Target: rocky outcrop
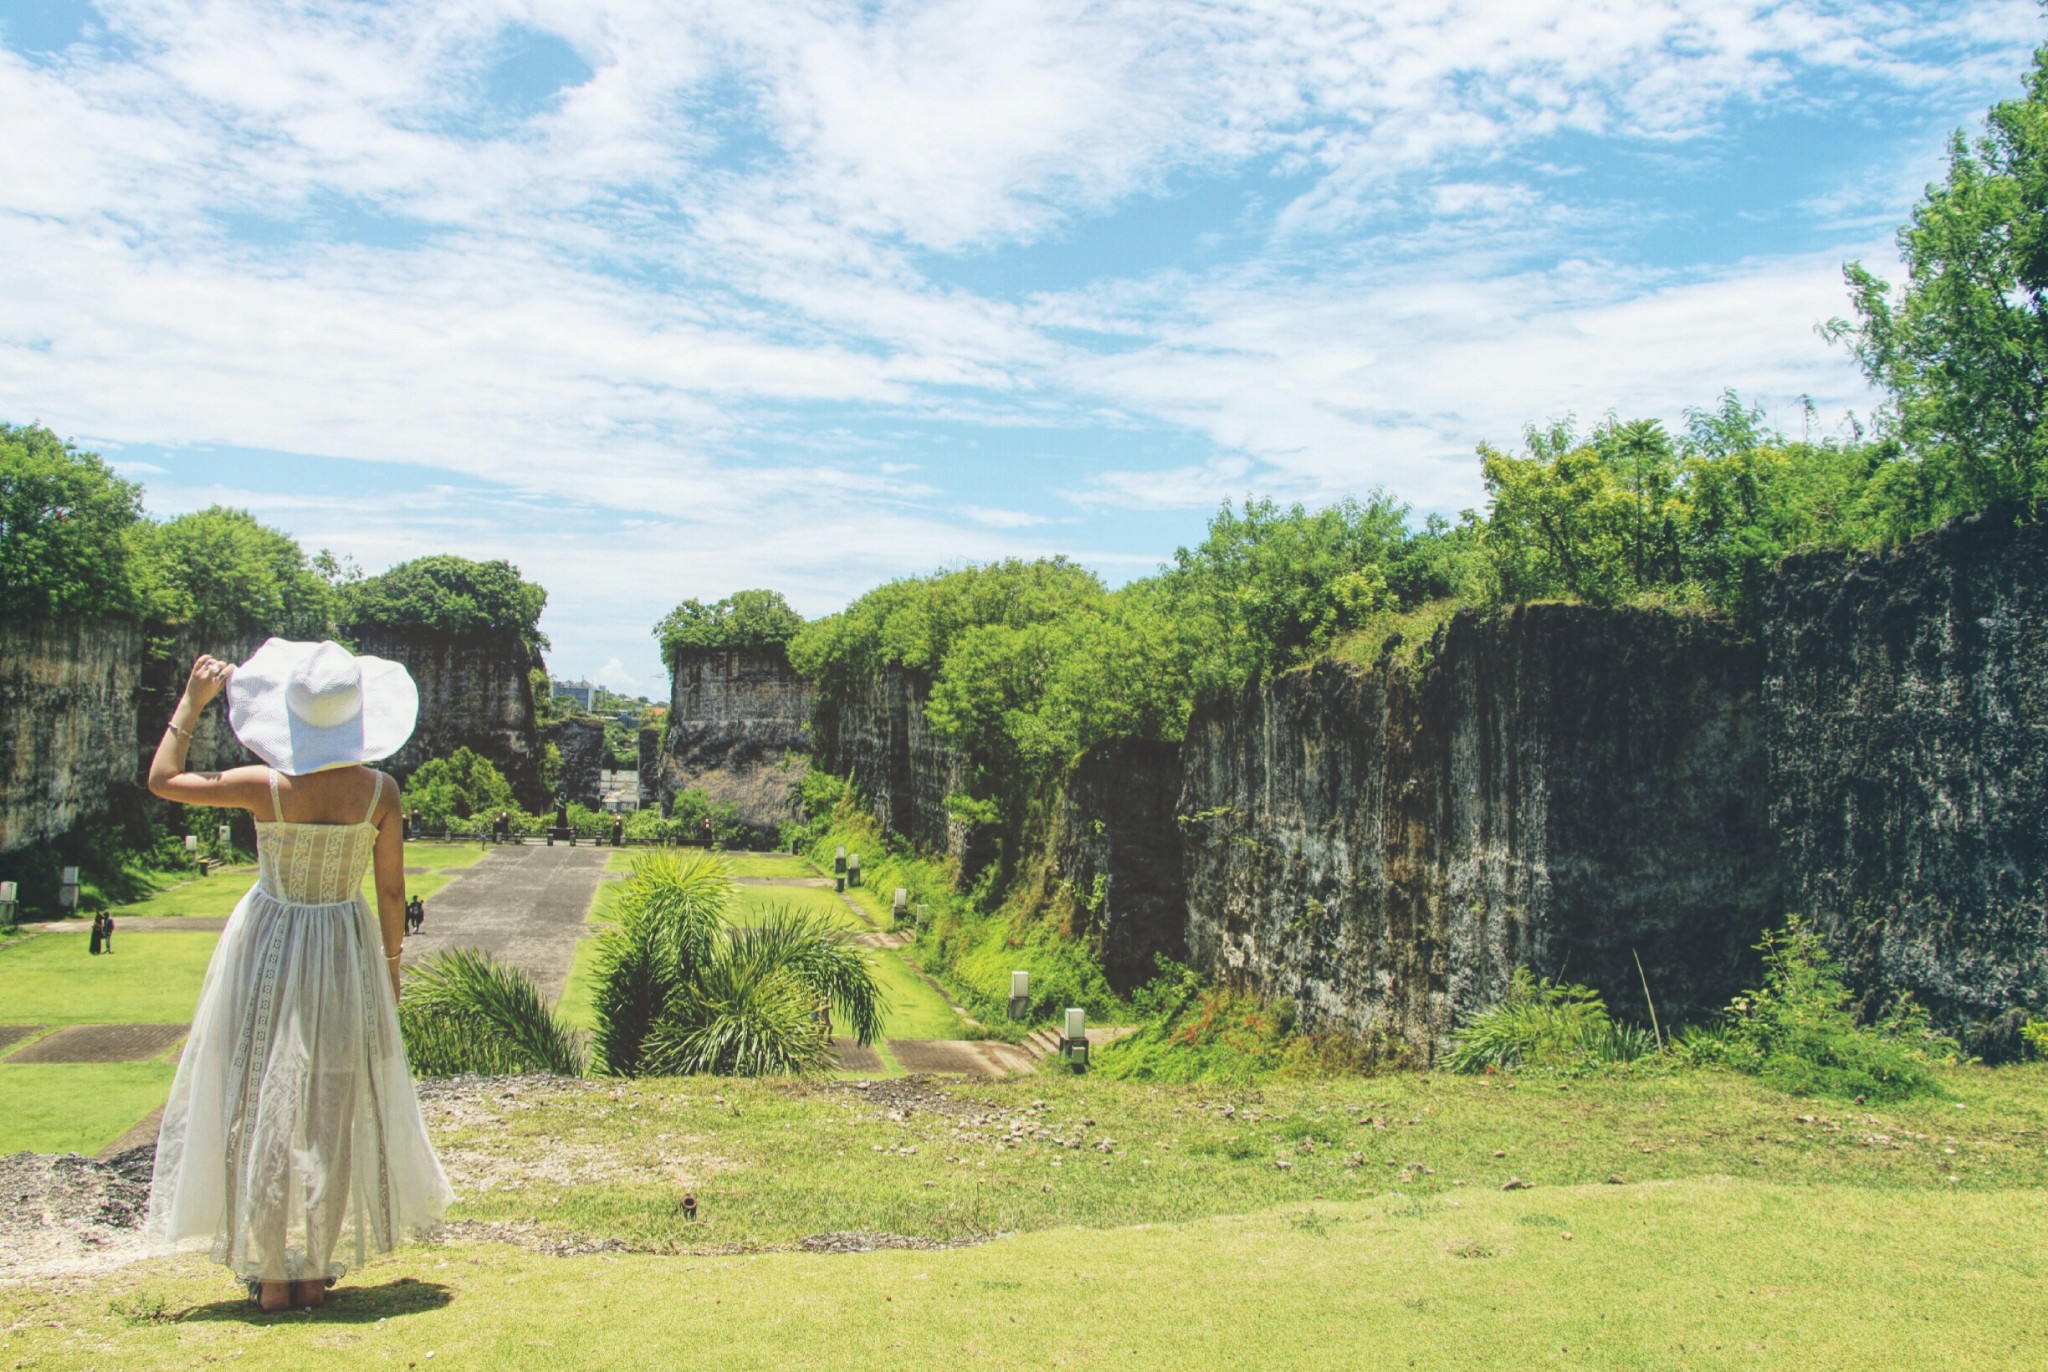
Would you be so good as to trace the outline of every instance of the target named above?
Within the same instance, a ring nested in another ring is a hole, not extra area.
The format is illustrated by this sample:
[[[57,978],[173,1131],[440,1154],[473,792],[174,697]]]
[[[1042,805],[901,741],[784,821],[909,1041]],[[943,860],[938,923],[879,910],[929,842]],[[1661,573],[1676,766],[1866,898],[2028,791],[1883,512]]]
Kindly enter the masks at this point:
[[[143,645],[142,631],[133,622],[111,619],[71,620],[0,624],[0,852],[10,852],[63,835],[81,820],[105,814],[121,791],[139,798],[137,706]]]
[[[808,750],[814,688],[794,671],[782,646],[737,648],[682,648],[671,662],[672,689],[668,724],[656,776],[642,781],[648,795],[659,795],[666,813],[678,792],[696,788],[716,803],[734,804],[741,821],[763,837],[775,837],[782,822],[795,818],[797,789],[803,770],[791,758]]]
[[[1771,823],[1783,843],[1790,909],[1806,914],[1847,962],[1854,981],[1875,1000],[1906,989],[1990,1055],[2010,1053],[2013,1021],[2048,1006],[2048,526],[2019,524],[2008,510],[1962,519],[1893,553],[1876,556],[1810,555],[1789,561],[1774,584],[1762,624],[1767,657],[1763,696],[1770,725]]]
[[[404,750],[382,765],[402,778],[431,758],[447,756],[466,746],[491,760],[505,776],[522,808],[538,812],[552,804],[539,775],[542,749],[536,726],[530,671],[539,665],[517,633],[455,634],[395,631],[376,626],[356,630],[358,650],[398,661],[409,669],[420,691],[419,724]]]
[[[1052,827],[1053,877],[1062,884],[1078,916],[1076,932],[1096,942],[1106,980],[1122,995],[1156,975],[1158,955],[1185,962],[1188,901],[1176,808],[1183,785],[1179,744],[1131,739],[1115,741],[1090,750],[1072,766],[1060,790]]]
[[[1764,803],[1767,766],[1757,695],[1761,664],[1754,646],[1704,618],[1536,605],[1492,614],[1458,613],[1411,662],[1398,643],[1370,669],[1325,662],[1197,710],[1184,748],[1187,936],[1193,962],[1242,986],[1293,1000],[1303,1022],[1391,1039],[1425,1062],[1462,1015],[1497,998],[1516,965],[1598,987],[1616,1007],[1642,1014],[1644,978],[1668,1016],[1715,1007],[1740,983],[1748,947],[1778,912],[1781,879]]]
[[[608,765],[604,722],[595,718],[573,717],[553,721],[545,729],[545,740],[556,747],[562,761],[557,788],[567,801],[595,809],[601,805],[603,789],[601,773]]]
[[[946,854],[966,868],[979,867],[990,839],[960,822],[947,805],[947,797],[966,793],[970,772],[967,760],[936,737],[924,713],[930,685],[919,674],[890,666],[843,698],[828,701],[817,713],[814,764],[841,776],[849,776],[884,827],[922,846]]]

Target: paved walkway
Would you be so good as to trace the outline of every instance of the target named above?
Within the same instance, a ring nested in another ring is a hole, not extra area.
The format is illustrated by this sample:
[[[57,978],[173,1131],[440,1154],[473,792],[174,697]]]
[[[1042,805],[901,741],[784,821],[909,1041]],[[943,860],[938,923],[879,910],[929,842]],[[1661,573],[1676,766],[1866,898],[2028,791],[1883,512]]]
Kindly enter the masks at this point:
[[[517,846],[494,848],[427,901],[424,928],[406,940],[404,961],[407,966],[430,954],[456,947],[474,947],[518,966],[534,978],[545,1000],[560,1000],[577,942],[585,930],[585,917],[601,879],[610,850],[591,846]]]

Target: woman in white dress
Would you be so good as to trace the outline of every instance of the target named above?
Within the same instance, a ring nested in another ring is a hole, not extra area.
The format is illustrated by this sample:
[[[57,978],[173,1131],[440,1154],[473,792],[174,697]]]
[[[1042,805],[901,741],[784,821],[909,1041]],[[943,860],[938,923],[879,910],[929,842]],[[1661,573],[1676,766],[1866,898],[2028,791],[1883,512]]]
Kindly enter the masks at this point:
[[[206,975],[159,1133],[146,1236],[157,1249],[207,1247],[242,1280],[265,1311],[313,1305],[346,1269],[337,1249],[355,1262],[432,1228],[453,1196],[424,1129],[395,1017],[404,917],[403,838],[398,785],[364,764],[394,754],[413,733],[418,690],[402,666],[339,647],[272,638],[238,669],[206,655],[198,658],[149,771],[150,791],[180,804],[249,809],[256,818],[259,878],[229,918]],[[244,745],[269,764],[196,775],[183,767],[193,725],[225,685],[232,728]],[[360,893],[374,857],[377,910]]]

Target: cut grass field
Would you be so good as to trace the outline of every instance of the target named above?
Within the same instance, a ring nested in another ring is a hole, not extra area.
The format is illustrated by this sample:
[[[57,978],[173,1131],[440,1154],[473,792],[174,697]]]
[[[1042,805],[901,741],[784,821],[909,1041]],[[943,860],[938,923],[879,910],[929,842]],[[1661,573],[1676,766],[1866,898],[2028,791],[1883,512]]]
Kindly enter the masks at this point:
[[[467,1188],[458,1215],[538,1226],[542,1234],[614,1235],[643,1250],[563,1259],[489,1241],[409,1248],[350,1276],[323,1315],[257,1316],[219,1272],[191,1259],[142,1263],[92,1283],[62,1279],[0,1291],[0,1356],[36,1368],[198,1367],[239,1356],[310,1369],[392,1364],[553,1368],[665,1366],[1264,1368],[2035,1368],[2048,1309],[2038,1238],[2048,1219],[2048,1071],[1944,1072],[1945,1098],[1875,1112],[1794,1100],[1720,1073],[1553,1082],[1394,1077],[1223,1094],[1084,1079],[853,1090],[725,1081],[581,1084],[504,1101],[502,1085],[480,1085],[436,1137],[461,1179],[482,1165],[497,1185]],[[975,1247],[833,1256],[796,1252],[689,1253],[864,1228],[937,1238],[1010,1234]],[[1059,1146],[1038,1132],[1117,1141],[1109,1152]],[[699,1197],[700,1219],[683,1221],[674,1202],[686,1186]]]
[[[820,917],[832,927],[854,932],[870,931],[872,927],[866,923],[832,890],[818,887],[745,885],[737,887],[738,899],[734,915],[735,922],[746,924],[761,924],[772,912],[785,907],[796,913]]]
[[[157,931],[116,933],[114,955],[91,957],[85,935],[68,932],[37,935],[0,947],[0,1023],[58,1025],[93,1023],[188,1023],[196,1005],[200,983],[218,936],[203,932]]]
[[[108,1146],[165,1101],[176,1067],[169,1052],[155,1059],[136,1063],[75,1063],[0,1064],[0,1156],[23,1150],[45,1153],[74,1152],[91,1155]]]

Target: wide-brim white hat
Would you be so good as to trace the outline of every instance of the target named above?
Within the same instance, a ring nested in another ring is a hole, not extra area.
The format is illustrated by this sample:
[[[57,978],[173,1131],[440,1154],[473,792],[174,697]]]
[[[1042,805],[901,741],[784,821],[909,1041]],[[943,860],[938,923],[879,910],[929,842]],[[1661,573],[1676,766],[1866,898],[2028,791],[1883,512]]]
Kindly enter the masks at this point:
[[[418,712],[418,689],[404,665],[378,657],[354,654],[334,642],[304,643],[272,637],[232,673],[227,688],[230,725],[239,740],[266,763],[286,774],[299,775],[378,760],[397,753],[414,733]]]

